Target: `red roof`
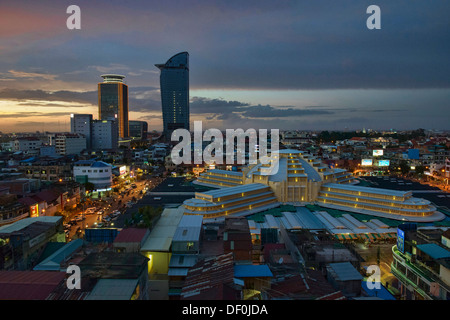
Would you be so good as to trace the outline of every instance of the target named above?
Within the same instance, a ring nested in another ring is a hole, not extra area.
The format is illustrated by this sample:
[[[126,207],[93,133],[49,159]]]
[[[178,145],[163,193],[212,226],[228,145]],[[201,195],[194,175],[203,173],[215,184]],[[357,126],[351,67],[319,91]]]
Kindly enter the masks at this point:
[[[137,242],[141,242],[144,238],[148,231],[148,229],[146,228],[126,228],[119,232],[114,241],[114,243],[120,243]]]
[[[34,205],[39,202],[37,201],[31,197],[26,197],[18,199],[18,203],[19,202],[26,205],[30,206]]]
[[[51,202],[57,199],[59,195],[57,192],[50,190],[45,190],[36,194],[35,197],[47,202]]]
[[[0,271],[0,300],[45,300],[53,290],[57,288],[60,283],[66,278],[66,272],[44,271]]]

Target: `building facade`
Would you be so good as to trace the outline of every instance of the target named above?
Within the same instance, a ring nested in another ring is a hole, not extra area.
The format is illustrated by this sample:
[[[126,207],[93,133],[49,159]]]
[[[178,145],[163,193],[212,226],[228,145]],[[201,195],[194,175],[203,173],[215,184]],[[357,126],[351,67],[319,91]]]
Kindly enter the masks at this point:
[[[145,121],[130,120],[129,123],[129,129],[130,137],[145,139],[147,139],[148,129],[148,123]]]
[[[82,160],[75,163],[73,168],[73,172],[74,180],[78,182],[83,184],[88,182],[93,184],[96,190],[102,189],[106,189],[111,188],[112,184],[112,166],[109,164],[101,161],[87,160]]]
[[[72,133],[67,133],[61,134],[56,135],[55,140],[55,145],[57,153],[61,155],[68,155],[79,154],[87,148],[87,141],[86,137],[80,134]]]
[[[393,261],[391,265],[391,272],[399,281],[399,290],[402,298],[409,300],[450,300],[450,249],[446,244],[445,238],[450,234],[444,234],[441,229],[432,230],[420,229],[414,224],[403,224],[398,227],[397,245],[392,248],[393,256]]]
[[[163,122],[163,133],[166,139],[170,140],[173,130],[181,128],[189,130],[189,54],[186,52],[182,52],[173,56],[164,64],[156,64],[155,66],[159,68],[161,72],[160,77],[160,85],[162,106]]]
[[[81,134],[82,135],[86,137],[86,147],[91,150],[91,135],[93,118],[92,114],[71,114],[71,133]]]
[[[118,148],[119,135],[119,131],[118,122],[115,120],[94,120],[92,123],[92,150],[108,150],[106,149],[114,150]]]
[[[126,76],[108,74],[106,75],[101,75],[104,81],[98,84],[98,96],[99,118],[101,120],[117,120],[118,124],[119,138],[125,138],[129,136],[129,120],[128,116],[129,112],[128,101],[128,86],[122,81]]]

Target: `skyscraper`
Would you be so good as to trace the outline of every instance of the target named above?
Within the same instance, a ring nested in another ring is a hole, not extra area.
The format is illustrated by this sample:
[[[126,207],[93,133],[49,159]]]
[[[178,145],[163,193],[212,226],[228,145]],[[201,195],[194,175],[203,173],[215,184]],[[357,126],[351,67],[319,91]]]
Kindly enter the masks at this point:
[[[189,56],[188,52],[182,52],[173,56],[164,64],[154,64],[161,70],[160,79],[160,86],[162,106],[163,122],[163,128],[166,139],[170,140],[172,131],[179,128],[183,128],[189,130]]]
[[[123,81],[125,76],[110,74],[100,76],[105,80],[103,82],[98,84],[98,95],[99,117],[100,120],[116,120],[118,124],[119,137],[124,138],[129,136],[128,109],[128,86]]]

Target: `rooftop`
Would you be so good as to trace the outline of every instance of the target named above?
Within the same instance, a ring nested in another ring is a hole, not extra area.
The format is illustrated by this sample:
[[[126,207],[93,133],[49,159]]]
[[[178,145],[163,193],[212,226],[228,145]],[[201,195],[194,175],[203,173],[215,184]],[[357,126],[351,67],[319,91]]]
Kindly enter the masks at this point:
[[[141,242],[145,237],[148,232],[148,228],[125,228],[120,231],[114,240],[114,243],[124,243],[137,242]]]
[[[329,266],[335,274],[337,278],[337,280],[341,281],[362,280],[363,278],[362,276],[355,268],[350,262],[341,262],[339,263],[333,263],[329,264]]]
[[[450,258],[450,250],[448,250],[434,243],[429,243],[427,244],[423,244],[417,245],[417,248],[434,259]]]
[[[66,278],[66,272],[42,271],[0,271],[0,300],[45,300],[56,287]]]

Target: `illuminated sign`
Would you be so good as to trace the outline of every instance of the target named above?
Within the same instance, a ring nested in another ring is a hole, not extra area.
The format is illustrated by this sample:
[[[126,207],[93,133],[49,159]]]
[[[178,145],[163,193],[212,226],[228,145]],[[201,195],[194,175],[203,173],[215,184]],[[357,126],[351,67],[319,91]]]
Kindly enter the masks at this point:
[[[378,166],[382,167],[385,166],[389,166],[390,164],[390,160],[381,160],[378,162]]]
[[[372,159],[362,159],[361,164],[363,166],[372,166],[373,162]]]
[[[30,217],[37,217],[39,216],[38,205],[37,203],[36,205],[30,206]]]
[[[119,169],[120,176],[121,175],[125,175],[127,171],[126,170],[126,166],[121,166]]]
[[[397,248],[400,252],[404,253],[405,252],[404,247],[405,239],[405,235],[404,231],[399,228],[397,230]]]
[[[383,154],[383,150],[373,150],[373,156],[382,156]]]

